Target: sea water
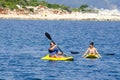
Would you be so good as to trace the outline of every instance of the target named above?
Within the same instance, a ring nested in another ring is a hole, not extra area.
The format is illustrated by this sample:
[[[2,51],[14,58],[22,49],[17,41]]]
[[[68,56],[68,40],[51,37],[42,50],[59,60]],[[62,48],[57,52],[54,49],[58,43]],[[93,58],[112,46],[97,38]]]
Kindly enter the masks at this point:
[[[0,20],[0,80],[120,80],[120,22],[104,21],[65,21],[61,20],[61,21],[56,20],[51,21],[47,20]],[[66,55],[74,57],[74,61],[45,61],[40,59],[48,53],[48,51],[50,40],[46,38],[44,34],[46,31],[50,34],[52,38],[62,50],[63,50]],[[82,58],[83,53],[85,52],[89,45],[89,44],[92,40],[95,44],[95,46],[100,54],[101,54],[102,58],[93,60],[89,59]],[[79,54],[73,54],[69,53],[72,51],[73,52],[79,52]]]

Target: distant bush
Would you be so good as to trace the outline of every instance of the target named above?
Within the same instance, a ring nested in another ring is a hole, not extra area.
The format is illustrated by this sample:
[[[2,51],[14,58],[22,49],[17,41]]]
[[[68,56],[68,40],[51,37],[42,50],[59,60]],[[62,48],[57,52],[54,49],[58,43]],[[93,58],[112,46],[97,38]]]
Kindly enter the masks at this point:
[[[5,2],[7,3],[2,3],[2,7],[9,8],[13,10],[14,9],[18,9],[18,8],[14,3],[10,2]]]
[[[29,9],[30,12],[34,12],[34,9],[32,8]]]
[[[88,7],[88,5],[86,4],[82,5],[79,7],[80,12],[81,11],[86,11]]]
[[[13,9],[17,9],[18,7],[15,5],[28,6],[38,6],[39,4],[40,3],[36,0],[0,0],[0,7]]]

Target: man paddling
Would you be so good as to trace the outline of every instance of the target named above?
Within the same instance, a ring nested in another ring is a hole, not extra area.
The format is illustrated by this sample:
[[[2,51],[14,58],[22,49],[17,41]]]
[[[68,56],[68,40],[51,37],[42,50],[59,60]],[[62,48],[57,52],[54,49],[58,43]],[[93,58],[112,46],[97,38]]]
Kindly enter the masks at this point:
[[[50,47],[48,51],[49,51],[49,56],[54,58],[63,57],[62,55],[63,53],[58,50],[60,49],[58,49],[56,44],[52,41],[50,44]]]
[[[94,42],[91,42],[88,49],[87,50],[84,54],[83,57],[84,57],[88,54],[98,54],[99,56],[100,57],[101,57],[98,52],[96,48],[94,46]]]

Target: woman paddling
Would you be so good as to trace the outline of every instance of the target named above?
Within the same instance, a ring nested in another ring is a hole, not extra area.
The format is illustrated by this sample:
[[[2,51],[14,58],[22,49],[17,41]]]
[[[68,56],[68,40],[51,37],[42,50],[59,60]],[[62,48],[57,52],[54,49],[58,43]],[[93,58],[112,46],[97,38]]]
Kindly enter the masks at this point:
[[[87,50],[84,54],[83,57],[84,57],[88,54],[98,54],[99,56],[100,57],[101,57],[98,52],[96,48],[94,46],[94,42],[91,42],[88,49]]]
[[[52,41],[50,44],[50,47],[48,51],[49,51],[49,56],[54,58],[63,57],[62,55],[63,53],[58,50],[60,49],[58,49],[56,44]]]

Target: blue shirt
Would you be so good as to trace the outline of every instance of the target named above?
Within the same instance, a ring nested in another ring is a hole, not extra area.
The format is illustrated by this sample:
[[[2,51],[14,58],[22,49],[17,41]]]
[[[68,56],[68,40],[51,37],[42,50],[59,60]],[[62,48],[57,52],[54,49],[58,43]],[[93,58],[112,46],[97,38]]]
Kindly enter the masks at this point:
[[[57,47],[52,50],[49,50],[49,55],[52,56],[57,54],[59,50],[58,49]]]

